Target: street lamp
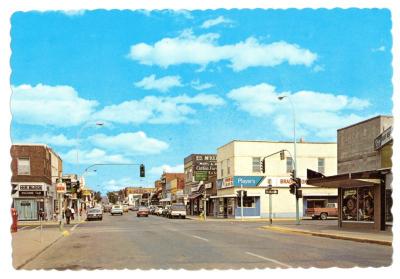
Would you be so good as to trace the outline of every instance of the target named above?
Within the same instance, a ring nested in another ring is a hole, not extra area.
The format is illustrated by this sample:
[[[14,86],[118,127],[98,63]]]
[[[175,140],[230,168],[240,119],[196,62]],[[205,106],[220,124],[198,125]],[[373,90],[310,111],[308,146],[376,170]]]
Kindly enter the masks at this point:
[[[293,133],[294,151],[294,176],[296,179],[297,175],[297,162],[296,143],[296,119],[295,108],[292,101],[290,96],[288,95],[278,96],[279,101],[280,100],[284,100],[282,99],[287,98],[289,101],[292,109],[293,121]],[[295,195],[296,203],[296,224],[298,225],[300,224],[299,211],[299,204],[298,200],[297,195]]]
[[[84,129],[85,128],[89,126],[90,124],[94,124],[92,122],[88,122],[82,126],[79,130],[77,134],[76,145],[76,151],[77,167],[79,171],[80,166],[79,161],[79,148],[80,148],[79,144],[80,139],[80,135]],[[95,124],[97,126],[103,126],[104,124],[104,122],[96,121]],[[77,201],[77,211],[80,212],[80,202],[78,198]],[[78,221],[80,221],[80,216],[78,213]],[[79,177],[78,178],[79,180]]]

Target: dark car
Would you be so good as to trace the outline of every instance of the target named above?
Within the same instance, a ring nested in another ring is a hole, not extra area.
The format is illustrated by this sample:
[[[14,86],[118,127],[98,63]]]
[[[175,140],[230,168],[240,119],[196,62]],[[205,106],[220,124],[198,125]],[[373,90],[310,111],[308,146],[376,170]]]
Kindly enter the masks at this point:
[[[141,206],[138,209],[137,213],[137,217],[141,217],[143,216],[148,217],[149,213],[149,209],[147,207]]]
[[[87,219],[88,221],[93,220],[102,220],[103,217],[102,210],[98,208],[92,208],[88,210],[87,215]]]

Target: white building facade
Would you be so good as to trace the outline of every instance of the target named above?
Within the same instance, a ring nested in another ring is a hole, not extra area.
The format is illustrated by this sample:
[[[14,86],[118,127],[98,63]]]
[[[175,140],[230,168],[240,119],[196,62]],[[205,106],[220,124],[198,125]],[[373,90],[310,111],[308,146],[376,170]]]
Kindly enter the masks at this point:
[[[247,141],[239,141],[235,140],[217,148],[217,195],[210,198],[216,199],[214,212],[219,216],[240,218],[242,214],[240,202],[236,192],[242,188],[248,193],[243,202],[243,216],[247,218],[265,218],[269,216],[269,196],[265,192],[269,185],[279,193],[272,196],[272,218],[294,218],[296,214],[295,196],[289,193],[289,185],[293,183],[290,178],[293,167],[294,146],[293,142]],[[297,176],[302,179],[302,197],[299,201],[300,216],[304,215],[307,207],[313,207],[317,204],[337,203],[337,189],[319,188],[305,184],[307,176],[307,168],[318,171],[325,175],[335,175],[337,168],[337,144],[326,142],[297,142]],[[261,169],[261,162],[265,156],[265,174]],[[282,161],[279,152],[285,149],[285,155]]]

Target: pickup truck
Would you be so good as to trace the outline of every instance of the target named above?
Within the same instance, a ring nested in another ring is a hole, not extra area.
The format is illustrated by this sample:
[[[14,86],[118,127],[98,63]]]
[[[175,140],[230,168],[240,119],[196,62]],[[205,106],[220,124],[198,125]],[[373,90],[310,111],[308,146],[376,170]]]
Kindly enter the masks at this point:
[[[167,215],[168,218],[174,218],[176,217],[185,219],[186,217],[186,208],[184,204],[173,204],[168,210],[166,215]]]
[[[326,207],[322,207],[308,208],[306,210],[306,216],[312,217],[312,219],[316,219],[327,220],[328,217],[337,217],[338,215],[338,211],[337,204],[335,203],[328,203]]]

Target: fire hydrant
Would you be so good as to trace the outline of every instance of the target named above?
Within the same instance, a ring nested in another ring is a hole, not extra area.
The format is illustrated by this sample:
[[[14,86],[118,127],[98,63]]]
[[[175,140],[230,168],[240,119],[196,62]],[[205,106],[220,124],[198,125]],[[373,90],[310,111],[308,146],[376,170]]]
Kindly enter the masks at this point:
[[[11,208],[12,222],[11,228],[11,232],[17,232],[18,228],[17,229],[18,221],[18,213],[16,209],[15,208]]]

